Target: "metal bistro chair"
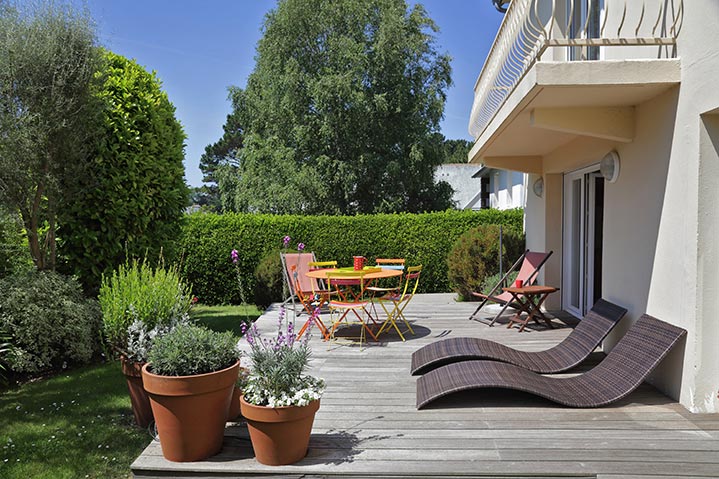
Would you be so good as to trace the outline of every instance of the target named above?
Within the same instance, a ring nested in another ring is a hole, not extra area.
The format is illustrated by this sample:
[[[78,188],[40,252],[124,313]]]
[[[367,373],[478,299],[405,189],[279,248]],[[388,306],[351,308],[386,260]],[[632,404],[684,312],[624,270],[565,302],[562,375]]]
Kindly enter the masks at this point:
[[[332,318],[332,326],[329,334],[330,338],[335,338],[335,332],[339,326],[346,318],[351,311],[360,323],[360,349],[365,338],[365,332],[376,342],[377,338],[363,318],[365,314],[371,319],[371,316],[367,313],[366,308],[370,302],[363,299],[362,294],[364,287],[364,281],[365,271],[349,271],[335,270],[327,273],[327,282],[329,289],[334,287],[337,294],[336,299],[330,299],[329,304],[330,313]],[[348,287],[359,286],[360,290],[359,295],[354,296],[350,299],[347,291],[343,289]]]
[[[396,330],[402,340],[405,341],[405,337],[397,325],[397,320],[401,318],[407,327],[407,331],[414,335],[415,334],[411,326],[403,312],[407,305],[416,293],[422,269],[422,265],[407,268],[407,272],[404,276],[404,286],[402,292],[391,292],[383,296],[375,299],[382,307],[387,315],[387,317],[378,331],[378,336],[383,332],[392,328]],[[391,302],[394,305],[391,311],[384,305]]]

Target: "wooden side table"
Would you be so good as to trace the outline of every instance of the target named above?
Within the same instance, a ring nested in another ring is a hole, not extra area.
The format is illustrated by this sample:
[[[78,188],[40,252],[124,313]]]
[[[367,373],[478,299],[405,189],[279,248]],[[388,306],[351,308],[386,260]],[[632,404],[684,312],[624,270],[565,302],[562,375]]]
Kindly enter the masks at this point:
[[[508,292],[513,296],[512,304],[517,303],[519,311],[509,320],[508,328],[512,328],[514,323],[520,324],[519,332],[523,331],[530,319],[533,319],[539,325],[539,319],[543,319],[549,328],[553,328],[551,322],[540,310],[541,306],[549,295],[560,289],[552,286],[535,285],[530,286],[516,287],[506,287],[502,290]],[[523,312],[528,314],[525,319],[520,319]]]

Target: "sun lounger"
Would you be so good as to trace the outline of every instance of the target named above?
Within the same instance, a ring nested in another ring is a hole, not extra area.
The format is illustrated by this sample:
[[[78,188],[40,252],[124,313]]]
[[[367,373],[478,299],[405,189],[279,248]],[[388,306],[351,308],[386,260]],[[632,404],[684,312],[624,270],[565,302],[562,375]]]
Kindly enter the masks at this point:
[[[569,407],[597,407],[607,405],[623,398],[636,389],[669,352],[686,334],[685,330],[644,314],[631,328],[601,363],[586,373],[572,377],[562,378],[541,375],[515,365],[492,361],[477,360],[454,363],[440,367],[418,378],[417,384],[416,405],[420,410],[439,398],[460,391],[487,388],[505,388],[528,392]]]
[[[626,313],[626,309],[604,300],[600,299],[567,337],[559,344],[545,351],[534,352],[520,351],[487,339],[463,337],[451,338],[434,342],[415,351],[412,356],[411,371],[412,375],[423,374],[440,366],[454,362],[477,359],[486,359],[513,364],[538,373],[555,373],[568,370],[577,365],[589,356]]]

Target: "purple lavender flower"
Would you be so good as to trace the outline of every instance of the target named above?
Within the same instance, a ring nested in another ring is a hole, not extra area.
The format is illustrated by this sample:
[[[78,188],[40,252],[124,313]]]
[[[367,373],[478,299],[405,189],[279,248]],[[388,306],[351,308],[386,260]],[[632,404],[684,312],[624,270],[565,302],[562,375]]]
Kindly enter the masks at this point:
[[[291,237],[287,235],[283,237],[283,245],[286,249],[287,248],[291,240]]]
[[[298,251],[302,251],[306,248],[305,247],[304,243],[300,243],[302,242],[298,243],[297,247]]]
[[[237,250],[235,249],[234,248],[231,252],[231,258],[233,263],[237,264],[239,259],[239,255]]]

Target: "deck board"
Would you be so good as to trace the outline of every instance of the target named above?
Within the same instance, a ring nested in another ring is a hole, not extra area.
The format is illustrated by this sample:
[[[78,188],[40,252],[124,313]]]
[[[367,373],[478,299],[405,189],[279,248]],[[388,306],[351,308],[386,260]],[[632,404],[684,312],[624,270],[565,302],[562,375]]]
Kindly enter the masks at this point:
[[[655,479],[672,477],[719,478],[719,414],[693,414],[646,383],[619,403],[598,409],[568,409],[525,393],[501,390],[462,393],[440,399],[433,407],[418,412],[415,408],[415,378],[409,375],[410,355],[418,347],[441,338],[461,336],[483,337],[529,351],[546,349],[561,341],[572,329],[555,318],[556,330],[530,326],[522,334],[498,324],[494,327],[467,319],[477,303],[456,303],[450,294],[417,295],[406,311],[418,334],[401,343],[396,336],[383,336],[378,344],[323,343],[316,334],[311,341],[313,348],[312,373],[325,378],[328,387],[316,417],[308,456],[293,466],[265,467],[254,460],[245,425],[228,425],[223,452],[206,461],[182,464],[165,461],[158,442],[152,442],[131,466],[137,478],[182,477],[286,477],[323,478],[336,477],[479,477],[550,478],[559,477]],[[258,321],[259,330],[270,332],[276,327],[278,308],[272,307]],[[601,353],[596,353],[576,371],[587,370],[602,359]]]

